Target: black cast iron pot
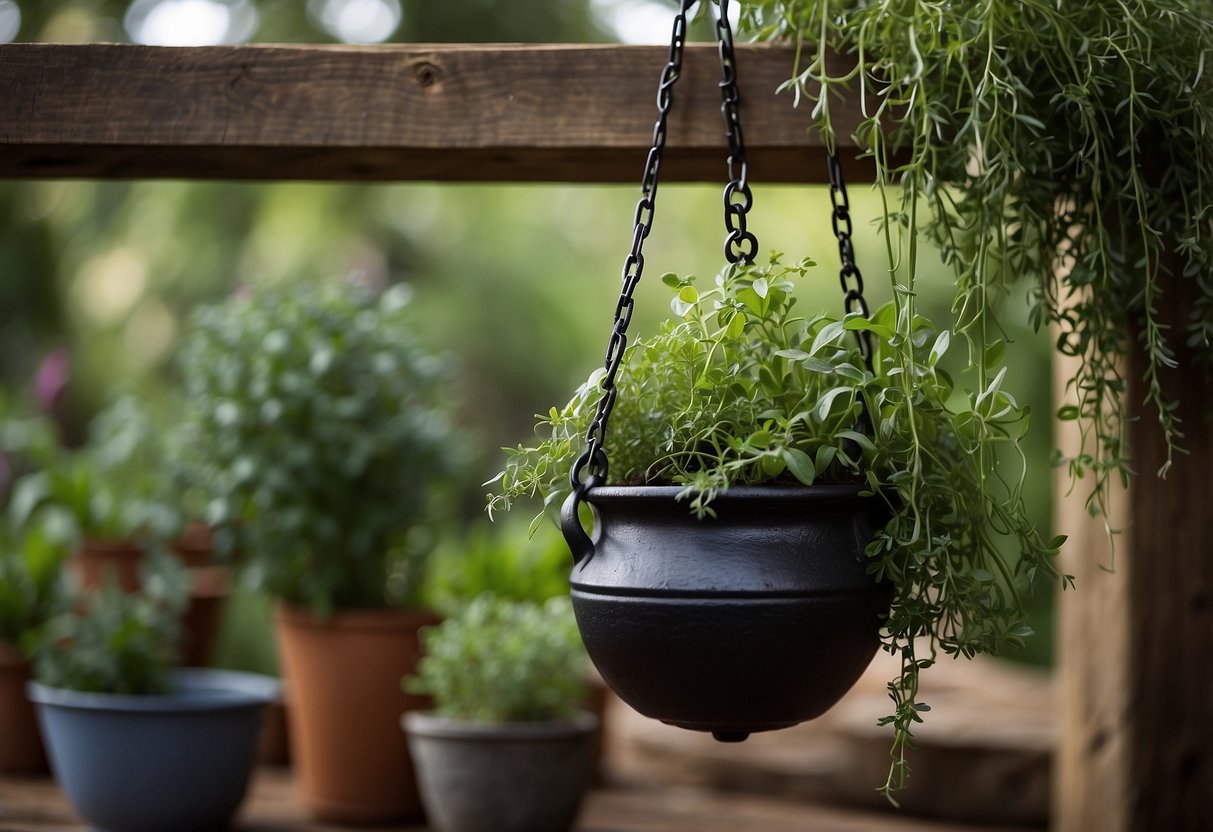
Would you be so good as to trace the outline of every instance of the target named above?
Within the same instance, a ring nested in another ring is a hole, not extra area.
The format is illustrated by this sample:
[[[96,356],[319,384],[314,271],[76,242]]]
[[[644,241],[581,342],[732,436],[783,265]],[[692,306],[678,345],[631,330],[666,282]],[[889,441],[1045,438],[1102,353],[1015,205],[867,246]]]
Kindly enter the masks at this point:
[[[684,728],[712,732],[719,740],[738,741],[750,733],[785,728],[819,716],[839,700],[865,670],[879,645],[878,631],[891,599],[891,588],[867,575],[864,548],[889,518],[888,507],[880,497],[859,497],[859,486],[735,487],[719,494],[711,504],[717,516],[697,520],[686,501],[675,501],[680,487],[597,487],[589,488],[582,499],[596,510],[597,522],[593,541],[582,530],[570,499],[561,521],[574,558],[571,587],[573,606],[587,651],[606,682],[625,702],[644,715]]]

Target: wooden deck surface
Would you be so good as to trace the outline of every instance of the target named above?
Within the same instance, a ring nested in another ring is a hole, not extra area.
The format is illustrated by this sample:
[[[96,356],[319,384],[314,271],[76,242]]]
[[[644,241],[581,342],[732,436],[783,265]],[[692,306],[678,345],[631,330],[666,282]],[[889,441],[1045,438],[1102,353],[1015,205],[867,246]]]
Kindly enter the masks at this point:
[[[587,832],[790,832],[796,830],[818,832],[977,832],[987,827],[945,824],[938,821],[913,819],[892,813],[854,811],[774,798],[720,794],[696,787],[631,785],[599,789],[590,795],[577,830]],[[0,831],[5,832],[85,832],[86,827],[78,821],[51,778],[0,778]],[[293,799],[289,770],[263,768],[256,774],[250,798],[232,829],[236,832],[337,832],[346,828],[309,822]],[[382,832],[419,832],[426,827],[375,827]],[[1005,832],[1014,832],[1010,827],[1000,827]]]

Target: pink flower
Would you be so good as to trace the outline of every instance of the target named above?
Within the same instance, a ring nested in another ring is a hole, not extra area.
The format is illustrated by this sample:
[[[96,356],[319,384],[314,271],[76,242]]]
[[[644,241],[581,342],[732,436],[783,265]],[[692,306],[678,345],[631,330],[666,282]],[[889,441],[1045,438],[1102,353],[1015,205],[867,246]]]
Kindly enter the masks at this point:
[[[71,374],[70,358],[67,349],[62,347],[53,351],[42,360],[35,374],[35,396],[38,406],[45,412],[52,415],[60,415]]]

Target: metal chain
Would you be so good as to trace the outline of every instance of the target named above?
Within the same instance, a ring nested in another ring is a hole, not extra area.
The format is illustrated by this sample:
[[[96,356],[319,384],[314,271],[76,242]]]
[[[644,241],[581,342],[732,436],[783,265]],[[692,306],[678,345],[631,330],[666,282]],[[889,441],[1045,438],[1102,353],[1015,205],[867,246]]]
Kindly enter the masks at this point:
[[[858,310],[865,319],[870,316],[870,310],[863,295],[864,285],[862,274],[856,263],[853,245],[853,232],[848,195],[841,166],[836,155],[832,152],[826,157],[832,207],[832,229],[838,243],[840,262],[840,283],[844,296],[844,309],[847,315]],[[856,338],[866,369],[873,371],[873,350],[871,332],[864,330],[854,330]]]
[[[729,263],[752,263],[758,251],[758,242],[754,234],[747,230],[747,213],[752,205],[752,194],[748,181],[748,163],[739,112],[740,96],[738,86],[733,34],[727,16],[727,0],[720,0],[716,29],[720,62],[723,78],[719,85],[722,98],[721,110],[725,119],[729,153],[727,162],[729,180],[724,189],[724,219],[727,232],[723,252]]]
[[[672,88],[680,77],[687,32],[687,13],[696,0],[682,0],[673,24],[667,62],[661,73],[657,95],[658,117],[654,126],[651,148],[645,163],[641,181],[641,196],[635,208],[632,244],[622,271],[622,290],[615,309],[613,325],[604,363],[605,374],[600,382],[602,393],[594,416],[585,435],[586,447],[570,469],[570,482],[575,492],[606,481],[608,474],[608,460],[603,448],[609,419],[617,394],[615,379],[627,345],[627,332],[634,310],[633,293],[640,280],[644,267],[643,244],[651,231],[667,132],[667,122],[672,103]]]

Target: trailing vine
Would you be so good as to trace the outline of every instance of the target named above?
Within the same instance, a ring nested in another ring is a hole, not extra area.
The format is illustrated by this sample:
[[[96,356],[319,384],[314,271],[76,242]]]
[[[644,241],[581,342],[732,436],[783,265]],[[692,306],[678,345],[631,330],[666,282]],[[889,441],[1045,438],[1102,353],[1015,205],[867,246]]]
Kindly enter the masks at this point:
[[[923,231],[955,272],[954,327],[968,343],[968,362],[982,388],[998,369],[1002,340],[996,317],[997,298],[1022,276],[1034,279],[1032,324],[1053,327],[1059,352],[1078,359],[1078,369],[1066,384],[1076,403],[1060,408],[1058,417],[1079,423],[1079,452],[1063,460],[1074,483],[1090,474],[1087,510],[1107,523],[1109,489],[1134,473],[1126,441],[1127,412],[1125,358],[1137,350],[1145,359],[1141,390],[1147,410],[1156,416],[1167,450],[1162,477],[1182,447],[1183,429],[1159,378],[1185,348],[1195,369],[1213,370],[1213,277],[1209,261],[1213,192],[1213,156],[1209,129],[1213,107],[1206,61],[1213,46],[1213,4],[1203,0],[990,0],[975,4],[929,0],[743,0],[743,23],[761,39],[789,39],[799,47],[789,87],[811,108],[828,143],[837,140],[830,104],[845,95],[863,110],[855,141],[875,165],[877,185],[886,204],[884,223],[891,282],[913,289],[917,266],[914,240]],[[1190,316],[1182,327],[1170,327],[1159,309],[1163,295],[1178,290],[1190,298]],[[913,295],[898,294],[898,303],[911,304]]]

